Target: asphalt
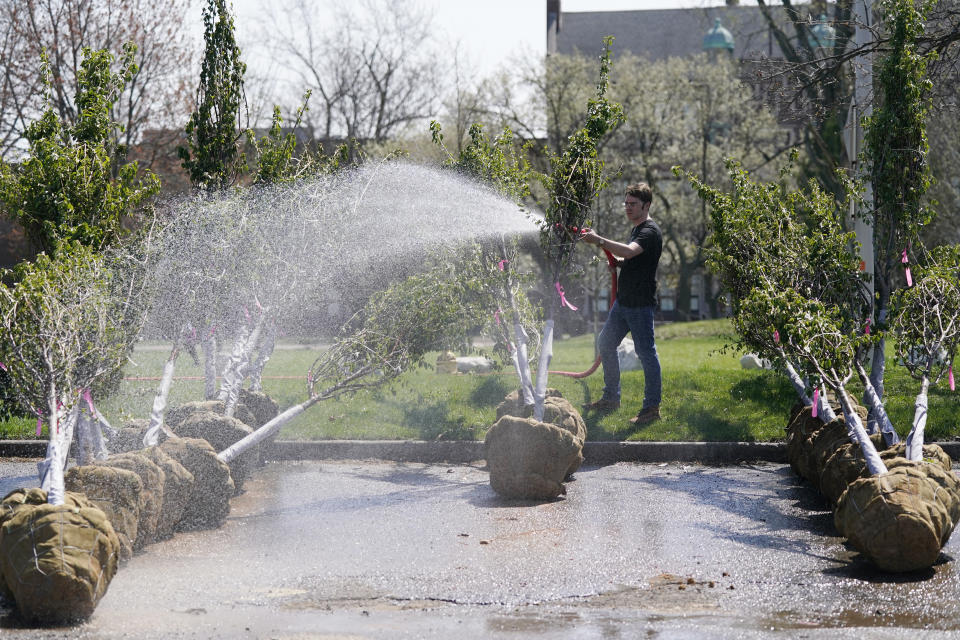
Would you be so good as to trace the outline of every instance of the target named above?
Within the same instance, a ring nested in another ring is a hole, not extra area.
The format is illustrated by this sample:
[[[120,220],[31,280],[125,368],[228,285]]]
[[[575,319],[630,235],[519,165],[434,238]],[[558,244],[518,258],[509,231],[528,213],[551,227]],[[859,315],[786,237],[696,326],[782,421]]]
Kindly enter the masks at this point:
[[[262,467],[233,501],[227,523],[217,530],[181,534],[145,549],[121,568],[90,621],[78,626],[52,629],[23,628],[10,608],[0,607],[0,637],[17,639],[214,638],[764,638],[960,638],[960,541],[951,540],[932,570],[895,577],[876,572],[836,535],[831,514],[819,495],[782,463],[759,462],[720,467],[681,462],[589,464],[576,473],[563,498],[546,502],[507,501],[492,492],[483,463],[422,463],[367,460],[283,460]],[[35,460],[0,461],[0,491],[36,482]]]
[[[389,441],[330,440],[326,441],[275,441],[265,452],[266,458],[272,460],[383,460],[399,462],[442,463],[471,463],[484,460],[484,443],[473,441]],[[620,462],[683,462],[724,465],[755,461],[774,462],[786,462],[785,444],[780,442],[600,442],[585,442],[583,453],[587,464],[604,465]],[[32,458],[43,457],[47,444],[44,440],[0,440],[0,458]],[[960,460],[960,441],[937,442],[953,460]]]

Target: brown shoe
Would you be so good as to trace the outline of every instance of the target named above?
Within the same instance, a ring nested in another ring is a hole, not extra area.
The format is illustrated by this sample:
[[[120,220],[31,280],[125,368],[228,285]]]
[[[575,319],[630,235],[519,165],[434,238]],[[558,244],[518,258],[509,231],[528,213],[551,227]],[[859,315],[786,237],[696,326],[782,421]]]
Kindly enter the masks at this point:
[[[660,415],[659,406],[652,406],[638,412],[637,415],[630,419],[629,422],[633,425],[640,425],[647,424],[660,419]]]
[[[582,408],[586,411],[595,411],[604,413],[618,410],[620,406],[620,401],[602,398],[595,402],[582,404]]]

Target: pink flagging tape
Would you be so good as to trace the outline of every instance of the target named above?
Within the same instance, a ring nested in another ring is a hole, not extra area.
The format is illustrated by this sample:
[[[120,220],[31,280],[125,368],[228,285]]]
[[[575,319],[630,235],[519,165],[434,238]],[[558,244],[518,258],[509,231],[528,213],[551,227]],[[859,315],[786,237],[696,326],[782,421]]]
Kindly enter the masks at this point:
[[[867,317],[865,324],[865,328],[864,330],[866,335],[870,335],[871,331],[871,319]]]
[[[573,311],[577,311],[579,308],[573,305],[566,299],[564,291],[562,287],[559,282],[555,282],[555,288],[561,300],[561,307],[565,306]]]
[[[494,314],[494,318],[497,326],[500,326],[501,322],[500,317],[501,311],[502,310],[498,308],[495,312]]]
[[[815,387],[813,393],[813,400],[811,416],[815,418],[818,416],[819,389]]]
[[[907,285],[908,287],[912,287],[912,278],[910,268],[908,265],[905,269],[905,274]],[[902,250],[901,259],[902,264],[907,265],[909,261],[907,253],[907,249],[906,248]]]
[[[90,411],[91,415],[96,415],[96,411],[93,403],[90,389],[84,389],[82,395],[83,399],[85,400]]]
[[[505,259],[498,261],[498,267],[500,271],[504,271],[505,267],[505,265],[509,263],[509,260]]]
[[[907,285],[908,287],[912,287],[912,280],[911,271],[909,267],[908,266],[905,270],[905,274]]]
[[[778,330],[775,330],[773,334],[774,342],[777,344],[781,343],[780,342],[780,336]]]
[[[951,364],[948,371],[948,375],[949,387],[951,391],[955,391],[955,381],[952,366]]]
[[[6,373],[7,369],[6,365],[2,362],[0,362],[0,370],[2,370]]]
[[[42,431],[42,418],[41,414],[38,410],[37,413],[38,418],[37,416],[36,436],[40,438]]]

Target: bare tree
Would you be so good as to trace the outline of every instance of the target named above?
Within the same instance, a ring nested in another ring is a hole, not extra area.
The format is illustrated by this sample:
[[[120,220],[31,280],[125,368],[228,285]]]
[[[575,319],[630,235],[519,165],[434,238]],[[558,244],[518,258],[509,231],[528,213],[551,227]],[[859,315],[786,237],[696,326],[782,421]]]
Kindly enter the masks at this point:
[[[275,7],[265,15],[262,39],[276,59],[285,59],[294,76],[289,80],[294,94],[300,96],[306,88],[312,91],[314,102],[304,124],[318,142],[327,143],[336,138],[349,138],[380,143],[399,133],[405,126],[431,116],[437,104],[437,82],[441,72],[432,37],[432,16],[415,5],[377,0],[362,0],[356,3],[332,2],[332,11],[324,12],[319,4],[310,0],[285,0],[278,11]]]
[[[123,126],[117,141],[128,149],[137,144],[137,157],[148,169],[171,142],[155,132],[165,130],[176,136],[191,107],[192,48],[189,38],[184,38],[191,0],[0,0],[0,156],[9,157],[22,145],[24,126],[44,110],[43,93],[38,88],[40,51],[47,50],[52,80],[51,102],[61,121],[68,125],[76,122],[75,94],[83,48],[106,49],[118,56],[126,42],[134,42],[138,48],[136,59],[138,68],[111,112],[111,119]],[[154,130],[154,135],[143,137],[147,129]]]

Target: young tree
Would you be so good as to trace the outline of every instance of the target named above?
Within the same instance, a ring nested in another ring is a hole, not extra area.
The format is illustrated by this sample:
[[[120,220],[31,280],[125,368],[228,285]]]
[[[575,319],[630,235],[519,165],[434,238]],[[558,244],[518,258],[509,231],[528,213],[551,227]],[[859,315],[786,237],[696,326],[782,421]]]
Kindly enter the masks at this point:
[[[39,465],[41,488],[48,492],[48,502],[62,505],[64,497],[64,473],[68,452],[87,392],[117,373],[122,368],[142,326],[146,305],[143,296],[143,265],[136,256],[118,248],[102,255],[77,242],[62,242],[55,258],[41,253],[34,263],[22,263],[15,274],[16,285],[0,285],[0,322],[5,338],[0,345],[0,354],[21,403],[32,408],[46,420],[50,434],[46,458]],[[94,448],[98,454],[103,452],[102,442],[92,430],[81,438],[81,448]]]
[[[935,248],[924,266],[917,266],[913,286],[899,289],[893,296],[891,330],[896,339],[896,349],[898,360],[921,385],[915,401],[915,413],[911,430],[906,440],[906,458],[921,461],[928,404],[927,394],[930,384],[936,384],[946,375],[954,386],[952,365],[960,343],[960,244]]]
[[[924,32],[924,6],[919,7],[911,0],[885,0],[880,7],[885,31],[889,34],[889,48],[880,62],[875,84],[879,103],[865,124],[865,152],[874,192],[874,210],[868,214],[874,229],[875,285],[876,297],[874,320],[880,327],[886,323],[891,298],[911,249],[921,230],[933,217],[933,211],[924,205],[923,196],[930,184],[930,172],[927,156],[926,120],[930,102],[931,83],[926,70],[932,55],[919,52],[918,41]],[[871,373],[872,383],[882,397],[884,386],[884,345],[882,341],[873,358]]]
[[[543,178],[548,197],[541,234],[541,245],[548,265],[544,284],[547,291],[556,291],[546,304],[545,320],[534,395],[534,419],[543,420],[549,365],[551,360],[555,316],[558,305],[567,305],[560,278],[567,275],[576,241],[589,216],[592,207],[599,193],[606,185],[603,160],[598,156],[598,147],[602,139],[623,120],[622,107],[607,96],[611,63],[610,47],[613,38],[606,38],[604,51],[600,58],[600,71],[595,96],[587,102],[587,118],[584,126],[571,135],[562,153],[551,158],[551,172]]]
[[[196,96],[196,109],[186,125],[187,147],[178,147],[178,154],[195,187],[217,190],[231,186],[246,169],[246,160],[240,144],[246,127],[241,125],[241,107],[245,106],[244,87],[245,64],[240,60],[240,50],[235,39],[233,17],[227,5],[227,0],[209,0],[203,12],[205,49]]]

